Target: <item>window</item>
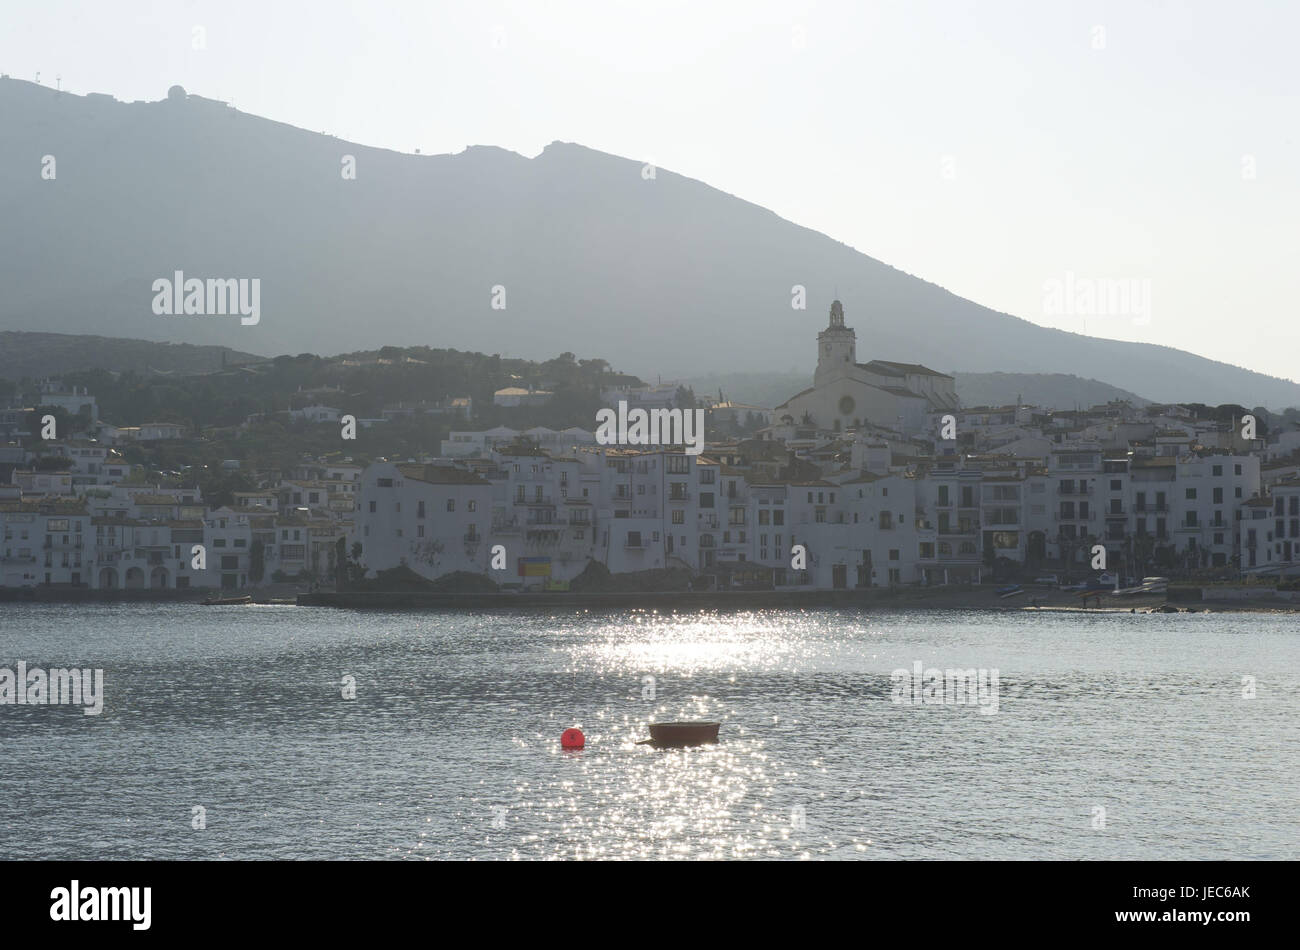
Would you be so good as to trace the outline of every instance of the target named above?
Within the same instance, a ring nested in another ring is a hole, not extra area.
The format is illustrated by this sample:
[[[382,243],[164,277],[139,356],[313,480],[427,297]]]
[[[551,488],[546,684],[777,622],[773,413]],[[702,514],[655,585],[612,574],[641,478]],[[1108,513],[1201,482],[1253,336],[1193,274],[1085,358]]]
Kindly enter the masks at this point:
[[[369,501],[369,513],[376,513],[376,501]]]
[[[1187,488],[1185,491],[1185,496],[1186,500],[1195,500],[1197,497],[1197,488]]]
[[[685,523],[685,512],[681,509],[676,509],[672,511],[671,518],[671,523],[677,525],[681,525]]]
[[[772,512],[772,524],[775,526],[782,526],[784,523],[784,511],[781,509],[774,509]]]
[[[470,512],[475,512],[477,507],[476,500],[470,499],[467,503],[467,510]]]
[[[714,507],[714,495],[710,492],[701,492],[699,498],[699,507],[711,509]]]
[[[446,510],[449,512],[455,512],[455,498],[449,498],[446,503]]]
[[[888,559],[894,561],[900,560],[900,553],[899,549],[890,549],[888,555]]]
[[[426,517],[425,508],[425,503],[422,499],[417,502],[417,518],[422,519]]]
[[[1222,476],[1223,472],[1223,465],[1213,465],[1212,468],[1212,475],[1216,477]]]

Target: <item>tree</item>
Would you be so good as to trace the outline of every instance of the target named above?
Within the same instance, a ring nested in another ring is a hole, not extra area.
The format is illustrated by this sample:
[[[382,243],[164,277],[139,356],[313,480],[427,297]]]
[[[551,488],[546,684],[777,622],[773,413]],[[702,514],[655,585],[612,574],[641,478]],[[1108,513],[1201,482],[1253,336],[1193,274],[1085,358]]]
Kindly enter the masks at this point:
[[[365,580],[366,570],[361,561],[363,550],[360,541],[353,543],[347,569],[349,586],[358,586]]]

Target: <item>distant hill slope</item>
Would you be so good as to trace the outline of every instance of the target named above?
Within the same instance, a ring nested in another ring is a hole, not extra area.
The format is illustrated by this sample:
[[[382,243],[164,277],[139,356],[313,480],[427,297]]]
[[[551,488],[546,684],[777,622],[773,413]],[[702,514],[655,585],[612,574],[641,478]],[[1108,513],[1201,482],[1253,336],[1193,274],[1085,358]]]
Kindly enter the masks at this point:
[[[745,201],[661,168],[643,178],[643,163],[557,142],[532,160],[495,147],[474,147],[456,155],[406,155],[359,145],[245,114],[199,96],[128,104],[103,96],[76,96],[12,78],[0,82],[0,214],[21,226],[0,229],[0,329],[90,333],[221,345],[256,353],[343,352],[377,345],[432,345],[542,359],[561,349],[596,353],[640,376],[811,369],[834,286],[859,334],[859,355],[982,372],[1075,373],[1162,400],[1300,406],[1300,385],[1161,346],[1103,340],[1045,328],[973,303]],[[151,311],[153,281],[180,271],[189,277],[261,279],[261,322],[248,327],[232,316],[157,316]],[[808,310],[791,310],[791,287],[808,287]],[[54,180],[40,176],[45,154],[58,161]],[[355,159],[355,180],[342,176],[349,155]]]
[[[964,407],[1014,405],[1018,399],[1028,404],[1045,408],[1060,409],[1088,408],[1115,400],[1125,400],[1136,406],[1144,406],[1152,402],[1126,390],[1095,380],[1064,374],[965,373],[957,373],[956,389]]]
[[[1024,403],[1047,408],[1072,409],[1077,406],[1088,407],[1119,399],[1130,401],[1135,406],[1147,405],[1150,401],[1126,390],[1095,380],[1064,374],[955,373],[957,393],[964,407],[1013,405],[1019,397]],[[769,408],[774,407],[811,384],[810,375],[788,373],[745,373],[715,374],[692,377],[682,380],[699,395],[718,396],[719,390],[727,400]]]
[[[254,355],[209,345],[173,344],[98,336],[0,331],[0,377],[13,381],[98,369],[112,371],[161,372],[187,374],[212,372],[221,369],[223,352],[229,366],[262,358]]]

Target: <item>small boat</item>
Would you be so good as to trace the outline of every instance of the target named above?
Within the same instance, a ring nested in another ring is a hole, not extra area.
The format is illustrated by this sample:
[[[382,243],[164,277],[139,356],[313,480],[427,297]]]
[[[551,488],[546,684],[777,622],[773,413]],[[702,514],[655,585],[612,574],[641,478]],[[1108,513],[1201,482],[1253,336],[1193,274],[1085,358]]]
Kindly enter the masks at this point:
[[[221,597],[214,597],[205,599],[201,601],[201,605],[210,606],[244,605],[253,603],[251,595],[243,595],[245,596]]]
[[[1026,593],[1020,585],[1014,585],[998,589],[997,593],[1000,599],[1004,599]]]
[[[648,726],[651,735],[650,739],[640,741],[636,744],[651,744],[661,747],[683,747],[717,742],[720,722],[689,721],[685,722],[652,723]]]
[[[1133,596],[1145,594],[1153,592],[1150,588],[1143,586],[1137,586],[1121,589],[1117,589],[1111,592],[1114,596]]]

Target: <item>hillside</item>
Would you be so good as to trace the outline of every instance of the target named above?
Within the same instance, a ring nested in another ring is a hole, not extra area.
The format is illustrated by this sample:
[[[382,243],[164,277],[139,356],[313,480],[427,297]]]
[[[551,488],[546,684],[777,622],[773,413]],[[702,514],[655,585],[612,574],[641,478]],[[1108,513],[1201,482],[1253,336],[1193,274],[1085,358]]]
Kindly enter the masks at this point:
[[[341,352],[378,345],[434,345],[542,359],[562,348],[597,353],[639,375],[687,376],[713,372],[810,371],[834,287],[859,335],[859,357],[902,360],[984,373],[1076,374],[1161,400],[1300,406],[1300,385],[1162,346],[1102,340],[1047,328],[980,306],[741,199],[661,168],[647,181],[639,162],[557,142],[532,159],[493,147],[474,147],[455,155],[406,155],[359,145],[245,114],[198,96],[126,104],[104,96],[75,96],[16,79],[0,79],[0,166],[31,171],[0,176],[0,206],[17,226],[0,232],[0,329],[98,334],[220,345],[251,353]],[[153,282],[180,271],[188,277],[260,280],[259,321],[245,326],[237,316],[155,316]],[[808,287],[808,310],[791,311],[791,286]],[[56,156],[57,178],[41,178],[39,157]],[[356,179],[342,176],[349,156],[355,159]]]
[[[166,343],[96,336],[7,331],[0,333],[0,377],[13,381],[99,369],[114,372],[198,374],[220,370],[225,365],[233,365],[260,359],[254,355],[231,350],[225,347]]]
[[[1148,405],[1151,401],[1126,390],[1095,380],[1064,374],[965,373],[957,373],[956,378],[957,393],[965,407],[1014,405],[1018,400],[1031,405],[1054,409],[1087,408],[1117,400],[1124,400],[1138,407]]]
[[[1095,380],[1064,374],[975,373],[955,372],[956,389],[963,405],[967,407],[1014,404],[1019,399],[1026,403],[1047,408],[1071,409],[1077,406],[1089,407],[1117,400],[1126,400],[1137,406],[1147,405],[1151,401],[1126,390]],[[810,384],[810,376],[805,373],[714,373],[689,377],[683,381],[701,395],[716,396],[720,391],[728,400],[770,408],[778,405]]]

